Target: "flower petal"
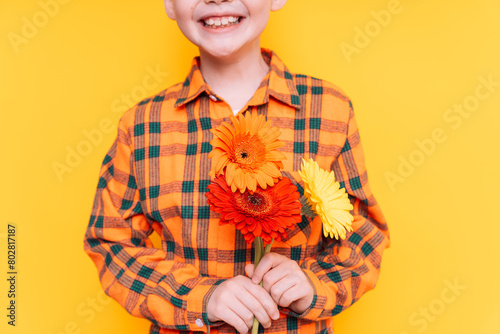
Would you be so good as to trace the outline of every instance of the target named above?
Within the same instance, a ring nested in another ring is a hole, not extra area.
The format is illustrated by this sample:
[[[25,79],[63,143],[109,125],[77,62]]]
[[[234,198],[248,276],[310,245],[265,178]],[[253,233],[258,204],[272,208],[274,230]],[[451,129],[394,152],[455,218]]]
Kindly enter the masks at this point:
[[[353,208],[343,188],[341,190],[339,182],[335,182],[335,176],[333,171],[329,172],[320,168],[318,163],[311,159],[306,160],[302,159],[301,168],[299,174],[304,182],[304,194],[308,203],[320,218],[323,224],[323,229],[324,235],[342,239],[346,237],[346,231],[352,231],[351,223],[353,219],[352,215],[347,211]]]
[[[211,177],[224,173],[229,187],[234,191],[239,190],[241,194],[248,189],[253,192],[259,186],[263,188],[274,185],[282,176],[280,171],[283,167],[283,161],[287,157],[277,149],[285,144],[277,139],[281,132],[277,127],[273,127],[271,121],[266,121],[265,116],[254,113],[247,112],[237,116],[230,115],[231,124],[224,122],[217,128],[211,130],[215,137],[211,142],[213,149],[208,155],[212,160],[212,167],[209,173]]]
[[[235,226],[244,236],[246,242],[252,242],[256,236],[260,236],[266,243],[270,243],[272,239],[281,240],[282,235],[286,235],[286,231],[294,228],[296,224],[302,220],[300,212],[301,205],[297,198],[301,195],[297,193],[297,187],[292,184],[288,178],[283,178],[273,187],[268,187],[264,189],[257,185],[258,178],[253,179],[255,183],[249,180],[250,187],[243,192],[233,192],[232,187],[227,184],[226,179],[223,175],[219,175],[212,181],[208,187],[209,191],[206,196],[211,209],[221,214],[220,224],[230,224]],[[251,193],[250,188],[255,184],[255,191]],[[245,177],[248,174],[240,174]]]

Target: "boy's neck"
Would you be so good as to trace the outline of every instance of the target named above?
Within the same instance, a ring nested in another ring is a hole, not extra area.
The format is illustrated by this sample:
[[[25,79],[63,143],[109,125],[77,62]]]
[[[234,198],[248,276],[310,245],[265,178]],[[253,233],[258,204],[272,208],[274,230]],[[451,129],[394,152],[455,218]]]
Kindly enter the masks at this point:
[[[205,81],[215,93],[226,101],[231,106],[233,110],[240,110],[249,101],[254,94],[262,80],[269,71],[269,66],[262,57],[260,46],[246,52],[241,52],[236,55],[222,59],[214,57],[200,50],[200,70]]]

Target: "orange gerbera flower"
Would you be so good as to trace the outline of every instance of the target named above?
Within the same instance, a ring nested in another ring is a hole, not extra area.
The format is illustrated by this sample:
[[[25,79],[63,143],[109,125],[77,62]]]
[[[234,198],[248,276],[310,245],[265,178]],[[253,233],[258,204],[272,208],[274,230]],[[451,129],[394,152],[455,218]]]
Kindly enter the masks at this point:
[[[258,187],[252,194],[248,190],[243,193],[237,192],[232,192],[230,188],[222,176],[217,176],[208,187],[209,191],[206,194],[210,206],[213,211],[220,213],[221,217],[219,223],[220,225],[228,224],[235,225],[236,229],[240,230],[248,244],[252,243],[255,238],[260,236],[268,245],[273,239],[279,241],[286,237],[286,229],[294,229],[296,224],[301,221],[301,205],[298,200],[300,196],[295,185],[292,184],[288,178],[283,178],[275,186],[264,189]]]
[[[272,127],[271,121],[266,121],[264,116],[255,112],[251,114],[247,112],[244,117],[241,113],[238,117],[231,116],[232,125],[224,122],[218,127],[211,130],[215,137],[210,143],[213,148],[209,155],[212,160],[211,176],[225,174],[227,183],[234,193],[238,188],[242,194],[247,189],[251,192],[255,191],[258,184],[263,190],[268,186],[272,186],[282,177],[280,171],[283,167],[282,161],[286,158],[283,153],[276,150],[285,144],[279,140],[280,130],[276,127]]]

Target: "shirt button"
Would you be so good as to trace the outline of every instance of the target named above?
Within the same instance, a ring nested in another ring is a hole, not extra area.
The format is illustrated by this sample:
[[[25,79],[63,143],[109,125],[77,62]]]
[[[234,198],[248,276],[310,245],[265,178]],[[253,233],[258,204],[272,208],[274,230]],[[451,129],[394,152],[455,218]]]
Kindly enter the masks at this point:
[[[210,99],[212,99],[213,101],[217,101],[218,100],[217,97],[211,94],[209,95]]]
[[[200,328],[202,328],[204,325],[202,319],[196,319],[196,325]]]

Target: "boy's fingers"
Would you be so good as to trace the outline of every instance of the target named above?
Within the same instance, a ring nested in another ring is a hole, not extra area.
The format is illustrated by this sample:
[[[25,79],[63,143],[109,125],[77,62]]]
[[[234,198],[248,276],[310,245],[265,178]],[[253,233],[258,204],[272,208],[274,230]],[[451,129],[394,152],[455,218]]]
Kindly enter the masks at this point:
[[[228,305],[229,308],[244,322],[247,327],[248,328],[252,327],[254,315],[249,307],[245,299],[241,300],[237,297],[232,301]]]
[[[244,321],[248,324],[250,328],[253,324],[253,319],[255,315],[258,321],[262,324],[264,328],[268,328],[271,324],[271,320],[270,316],[265,308],[258,299],[255,298],[252,294],[247,291],[243,291],[236,296],[239,300],[247,309],[246,311],[251,312],[248,316],[245,312],[245,316]]]
[[[294,302],[302,298],[303,294],[299,287],[295,286],[294,286],[289,289],[285,291],[282,295],[280,299],[280,305],[284,307],[288,307]]]
[[[271,287],[277,283],[277,282],[286,278],[290,279],[289,275],[288,268],[286,268],[284,264],[277,266],[265,273],[262,280],[263,286],[266,291],[270,292]]]
[[[254,271],[252,277],[252,282],[255,284],[259,284],[261,281],[265,273],[266,273],[271,269],[277,266],[284,261],[285,257],[279,254],[275,253],[268,253],[262,258],[257,267]]]
[[[245,268],[245,272],[247,276],[251,278],[253,274],[255,268],[254,264],[247,264]]]
[[[270,287],[270,288],[269,292],[271,296],[276,303],[281,306],[285,307],[288,305],[284,305],[282,300],[281,300],[283,296],[288,290],[292,288],[296,285],[292,280],[282,279]]]
[[[248,333],[250,328],[242,318],[230,308],[228,308],[227,311],[222,320],[224,321],[235,328],[239,333],[244,334]]]
[[[268,293],[268,292],[258,285],[251,284],[246,288],[250,294],[257,299],[260,304],[271,318],[275,320],[279,318],[279,312],[276,304]]]

